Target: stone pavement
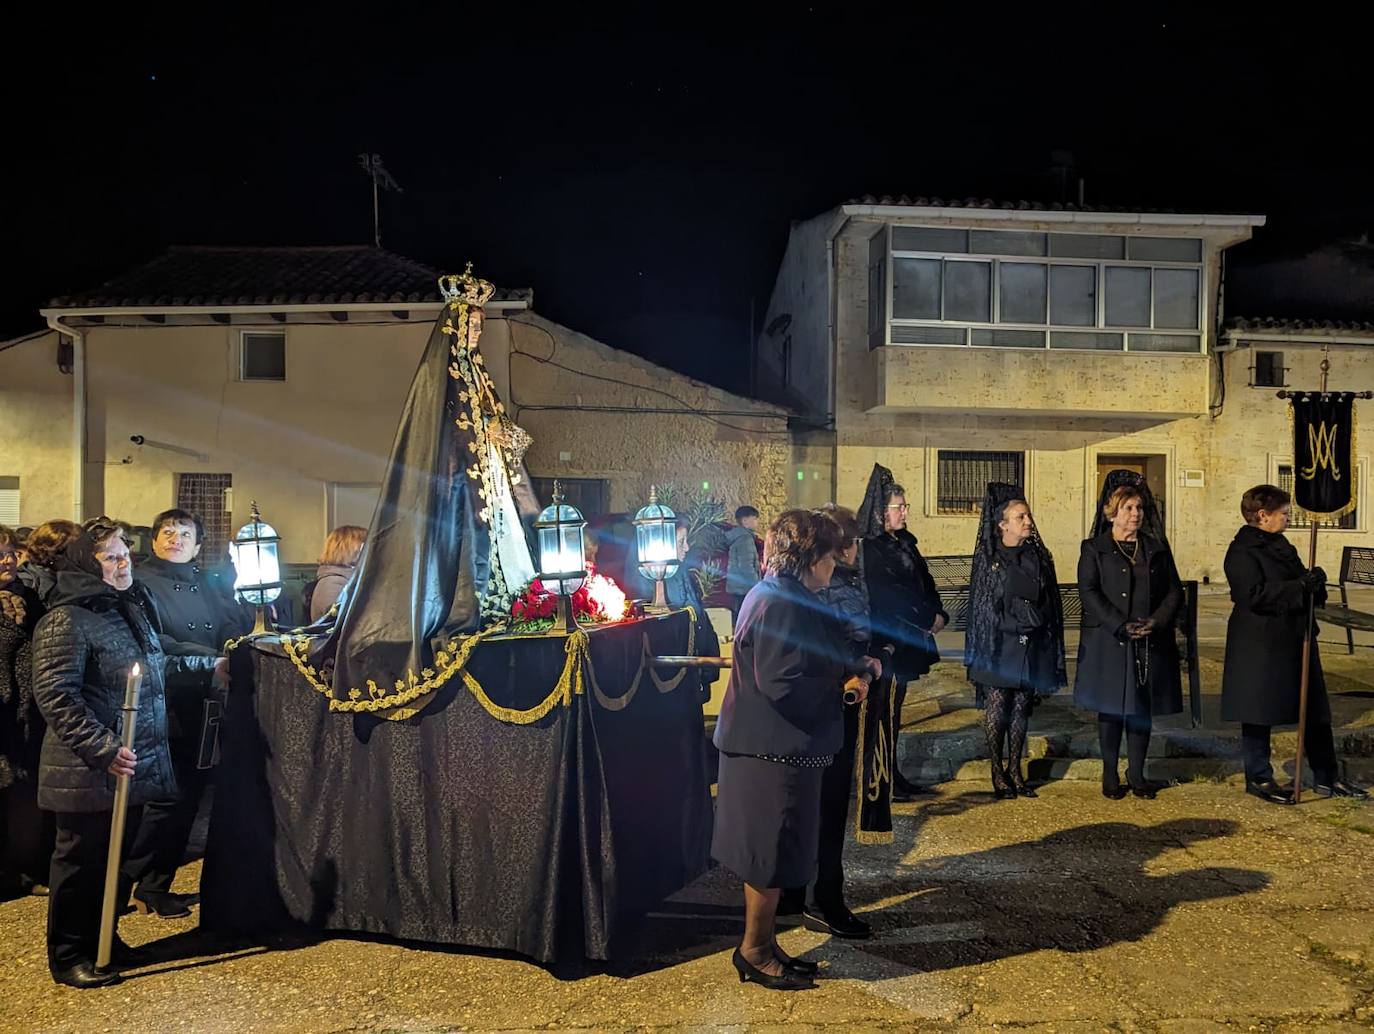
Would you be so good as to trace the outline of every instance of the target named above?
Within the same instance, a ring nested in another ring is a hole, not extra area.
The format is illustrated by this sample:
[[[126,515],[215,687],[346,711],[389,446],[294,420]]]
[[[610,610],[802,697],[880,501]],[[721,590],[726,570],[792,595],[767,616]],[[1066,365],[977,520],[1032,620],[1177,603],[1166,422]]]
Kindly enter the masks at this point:
[[[909,689],[898,746],[902,768],[910,777],[927,782],[988,780],[987,754],[972,691],[962,663],[946,660]],[[1212,590],[1199,600],[1199,645],[1203,710],[1203,723],[1195,729],[1187,712],[1188,688],[1184,680],[1185,714],[1157,719],[1147,772],[1158,780],[1226,779],[1240,776],[1239,726],[1220,721],[1220,698],[1229,596]],[[1356,652],[1348,654],[1344,629],[1323,628],[1319,646],[1331,701],[1338,749],[1348,778],[1374,784],[1374,633],[1355,632]],[[1101,767],[1095,715],[1074,708],[1071,691],[1078,630],[1068,630],[1069,689],[1046,699],[1033,715],[1027,749],[1032,779],[1100,779]],[[1282,766],[1291,780],[1297,732],[1291,727],[1274,730],[1273,753],[1276,770]],[[1374,590],[1351,591],[1351,606],[1374,611]],[[941,635],[942,651],[962,652],[962,635]]]
[[[713,871],[665,905],[648,934],[640,962],[549,971],[523,961],[369,938],[237,946],[201,940],[192,920],[128,917],[120,928],[131,944],[153,943],[163,959],[113,988],[79,993],[50,983],[43,953],[44,901],[33,897],[0,904],[0,936],[8,961],[0,971],[0,1031],[406,1032],[549,1029],[611,1031],[827,1030],[954,1031],[1353,1031],[1374,1029],[1374,806],[1315,800],[1293,809],[1263,804],[1231,787],[1200,781],[1165,790],[1156,801],[1106,801],[1089,782],[1067,780],[1046,786],[1039,799],[998,802],[971,783],[949,783],[925,803],[899,806],[895,844],[888,847],[850,847],[851,900],[880,930],[870,942],[836,942],[798,928],[782,934],[784,949],[830,962],[817,990],[787,996],[738,983],[727,957],[741,930],[738,885],[726,872]]]

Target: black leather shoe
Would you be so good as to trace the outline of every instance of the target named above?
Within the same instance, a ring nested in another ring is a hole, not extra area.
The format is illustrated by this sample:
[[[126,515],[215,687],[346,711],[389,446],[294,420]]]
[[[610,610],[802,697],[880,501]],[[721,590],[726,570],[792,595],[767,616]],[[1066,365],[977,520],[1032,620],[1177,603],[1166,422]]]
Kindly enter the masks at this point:
[[[1104,781],[1102,788],[1102,795],[1106,798],[1112,800],[1121,800],[1130,792],[1128,788],[1117,783],[1108,783]]]
[[[809,906],[803,913],[803,925],[806,929],[845,939],[866,939],[872,936],[872,928],[868,923],[860,919],[847,909],[826,911]]]
[[[1340,797],[1365,800],[1371,797],[1367,790],[1345,781],[1337,779],[1327,783],[1314,783],[1314,791],[1329,798]]]
[[[1137,798],[1151,800],[1156,799],[1157,793],[1160,787],[1156,784],[1147,781],[1141,784],[1129,783],[1129,791],[1131,795]]]
[[[769,974],[755,967],[744,958],[737,947],[733,952],[731,961],[738,974],[741,982],[753,982],[771,990],[794,991],[813,989],[817,986],[810,978],[784,966],[782,974],[778,975]]]
[[[107,986],[119,983],[123,978],[116,972],[103,972],[96,970],[93,962],[80,962],[67,969],[51,971],[55,982],[76,988],[85,989]]]
[[[1035,790],[1022,780],[1013,776],[1011,780],[1011,787],[1013,792],[1013,796],[1017,796],[1029,798],[1037,798],[1038,794]]]
[[[1291,791],[1286,791],[1271,779],[1261,782],[1246,782],[1246,793],[1271,803],[1282,805],[1291,805],[1295,804]]]
[[[161,918],[182,918],[190,915],[190,907],[199,904],[200,894],[185,894],[154,892],[146,892],[139,888],[134,891],[132,896],[135,908],[142,913],[152,913]]]

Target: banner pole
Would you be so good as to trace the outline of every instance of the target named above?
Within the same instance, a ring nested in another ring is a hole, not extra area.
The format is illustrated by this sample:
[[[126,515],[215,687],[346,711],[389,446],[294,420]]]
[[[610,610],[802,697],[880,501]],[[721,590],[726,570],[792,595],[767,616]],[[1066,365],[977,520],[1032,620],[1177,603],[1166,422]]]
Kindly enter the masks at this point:
[[[1301,803],[1303,776],[1302,766],[1309,695],[1315,600],[1315,591],[1308,595],[1305,608],[1306,622],[1302,656],[1294,788],[1294,804]],[[1320,520],[1312,514],[1308,562],[1309,572],[1316,567],[1318,535]]]

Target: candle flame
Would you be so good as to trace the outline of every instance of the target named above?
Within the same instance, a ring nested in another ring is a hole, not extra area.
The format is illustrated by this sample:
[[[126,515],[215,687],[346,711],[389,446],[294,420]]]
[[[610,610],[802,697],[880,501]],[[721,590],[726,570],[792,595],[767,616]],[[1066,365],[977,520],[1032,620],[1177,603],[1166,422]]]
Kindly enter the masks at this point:
[[[135,662],[132,667],[130,672],[131,676],[137,677],[140,675],[141,671],[139,664]]]

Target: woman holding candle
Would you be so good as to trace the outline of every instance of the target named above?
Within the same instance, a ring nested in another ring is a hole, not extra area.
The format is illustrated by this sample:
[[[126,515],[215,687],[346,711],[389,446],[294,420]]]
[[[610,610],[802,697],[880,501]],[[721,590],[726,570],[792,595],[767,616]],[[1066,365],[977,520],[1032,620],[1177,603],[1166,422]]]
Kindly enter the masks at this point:
[[[118,974],[94,969],[105,865],[108,854],[116,778],[131,778],[125,848],[136,830],[142,803],[176,795],[167,735],[166,678],[172,671],[208,673],[218,668],[215,657],[166,657],[134,592],[131,558],[118,524],[97,523],[73,540],[53,565],[55,582],[48,613],[38,622],[33,641],[33,694],[48,726],[42,746],[39,779],[39,806],[56,814],[57,840],[49,874],[48,957],[53,980],[82,989],[117,982]],[[134,749],[122,748],[118,731],[119,714],[135,663],[142,673]],[[116,938],[113,959],[115,967],[138,962],[134,953]],[[118,900],[127,900],[127,885]]]

